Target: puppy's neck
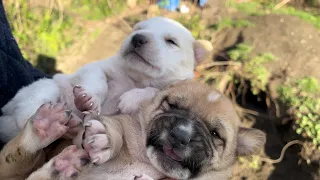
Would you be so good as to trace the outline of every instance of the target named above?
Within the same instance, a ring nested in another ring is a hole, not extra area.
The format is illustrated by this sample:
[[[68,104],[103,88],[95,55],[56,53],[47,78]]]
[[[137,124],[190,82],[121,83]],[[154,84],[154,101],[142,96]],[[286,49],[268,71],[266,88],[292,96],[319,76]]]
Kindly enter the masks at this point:
[[[132,117],[126,116],[129,118],[121,118],[120,121],[124,130],[124,136],[125,144],[127,147],[128,153],[134,159],[138,159],[138,161],[143,162],[149,162],[147,157],[145,153],[144,153],[146,151],[145,138],[142,138],[142,131],[141,126],[136,116],[130,116]],[[143,153],[136,153],[138,152],[143,152]]]
[[[143,72],[140,72],[136,70],[132,69],[129,67],[127,67],[126,70],[127,75],[130,80],[134,83],[137,88],[141,88],[150,87],[160,88],[159,78],[157,78],[149,76]],[[158,83],[153,83],[156,82]],[[162,79],[164,79],[163,77]]]

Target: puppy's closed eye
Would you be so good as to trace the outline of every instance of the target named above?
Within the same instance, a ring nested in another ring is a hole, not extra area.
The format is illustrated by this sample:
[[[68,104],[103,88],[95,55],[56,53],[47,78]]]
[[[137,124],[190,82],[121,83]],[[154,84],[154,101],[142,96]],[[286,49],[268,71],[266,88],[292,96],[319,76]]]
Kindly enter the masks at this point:
[[[213,141],[216,147],[220,147],[224,145],[224,140],[225,139],[221,138],[220,134],[216,131],[215,130],[211,130],[210,133],[213,139]]]
[[[171,38],[165,38],[165,40],[168,45],[172,45],[178,47],[178,45],[176,41],[177,40],[175,40]]]

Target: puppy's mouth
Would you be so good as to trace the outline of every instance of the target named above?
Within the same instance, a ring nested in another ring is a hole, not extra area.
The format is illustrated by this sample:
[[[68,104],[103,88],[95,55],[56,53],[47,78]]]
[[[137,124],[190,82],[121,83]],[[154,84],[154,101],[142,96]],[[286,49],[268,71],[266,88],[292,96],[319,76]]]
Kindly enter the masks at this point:
[[[125,56],[127,60],[134,61],[142,62],[144,64],[154,69],[156,68],[155,66],[148,61],[135,50],[134,49],[132,50],[128,52],[127,52]]]
[[[163,153],[171,159],[178,162],[182,162],[183,160],[183,158],[176,153],[174,151],[173,147],[172,147],[168,145],[164,145],[162,149]]]

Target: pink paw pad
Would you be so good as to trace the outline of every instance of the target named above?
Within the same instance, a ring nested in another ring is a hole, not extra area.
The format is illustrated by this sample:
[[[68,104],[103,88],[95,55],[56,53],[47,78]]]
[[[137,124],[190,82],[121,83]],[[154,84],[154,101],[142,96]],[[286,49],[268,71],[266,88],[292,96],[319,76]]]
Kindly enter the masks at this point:
[[[69,121],[71,118],[71,111],[65,109],[65,105],[60,103],[54,105],[51,103],[46,103],[39,107],[39,108],[34,116],[32,120],[32,124],[35,134],[42,140],[48,139],[53,140],[55,140],[59,138],[67,132],[68,128],[66,125]]]
[[[89,157],[86,151],[81,149],[78,149],[75,145],[71,145],[66,148],[58,155],[53,159],[53,166],[54,170],[53,172],[53,176],[59,176],[61,180],[62,179],[73,177],[77,177],[80,172],[80,169],[90,163]]]

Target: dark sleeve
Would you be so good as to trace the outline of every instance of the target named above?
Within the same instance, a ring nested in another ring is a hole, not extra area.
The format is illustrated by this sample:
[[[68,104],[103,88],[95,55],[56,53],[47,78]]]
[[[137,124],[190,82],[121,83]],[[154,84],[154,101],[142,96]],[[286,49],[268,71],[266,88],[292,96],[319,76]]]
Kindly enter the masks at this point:
[[[3,5],[2,0],[0,0],[0,109],[11,99],[12,99],[19,89],[27,85],[40,78],[47,77],[48,76],[36,69],[28,62],[24,59],[16,42],[13,36],[8,22],[5,13]]]

